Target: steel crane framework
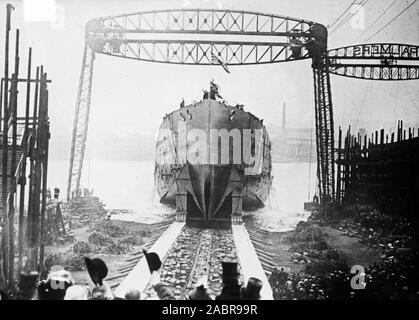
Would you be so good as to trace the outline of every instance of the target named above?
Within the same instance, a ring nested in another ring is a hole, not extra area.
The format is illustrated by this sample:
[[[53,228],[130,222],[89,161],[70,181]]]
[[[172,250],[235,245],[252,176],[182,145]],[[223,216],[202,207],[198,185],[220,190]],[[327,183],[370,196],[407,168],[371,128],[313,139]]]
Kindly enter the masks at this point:
[[[406,80],[419,79],[419,47],[414,45],[380,43],[376,44],[361,44],[332,50],[328,50],[327,43],[328,35],[326,27],[320,24],[306,20],[265,13],[227,10],[180,9],[142,12],[104,17],[91,20],[86,24],[85,43],[81,73],[75,111],[67,191],[67,199],[70,199],[72,191],[79,192],[88,127],[94,61],[97,53],[123,58],[162,63],[192,65],[211,65],[212,54],[216,55],[228,65],[242,65],[265,64],[307,59],[311,59],[314,78],[318,188],[322,204],[333,203],[335,198],[334,137],[333,108],[330,81],[330,73],[348,77],[373,80]]]

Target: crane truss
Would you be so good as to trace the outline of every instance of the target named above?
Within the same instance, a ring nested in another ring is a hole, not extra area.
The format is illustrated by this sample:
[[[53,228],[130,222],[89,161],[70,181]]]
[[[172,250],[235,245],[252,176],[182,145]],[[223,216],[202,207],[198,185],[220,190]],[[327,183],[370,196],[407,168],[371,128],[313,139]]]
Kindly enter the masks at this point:
[[[67,193],[67,199],[69,199],[72,191],[79,192],[80,181],[83,164],[87,135],[90,111],[90,102],[92,82],[95,52],[86,44],[84,50],[82,65],[82,71],[80,76],[78,92],[73,125],[71,151],[68,180]]]
[[[317,170],[319,194],[321,202],[324,204],[333,202],[335,198],[335,191],[334,156],[334,133],[333,110],[330,81],[330,76],[325,59],[320,65],[320,66],[313,69],[314,75],[314,86],[315,108],[316,132],[317,164]]]
[[[313,64],[315,95],[316,137],[318,164],[317,172],[319,183],[319,193],[322,203],[333,202],[335,194],[333,109],[330,84],[330,73],[349,77],[373,80],[407,80],[419,78],[418,53],[418,46],[395,44],[372,44],[351,46],[327,51],[327,31],[325,27],[310,21],[277,15],[243,11],[226,10],[181,9],[142,12],[104,17],[90,20],[86,25],[85,46],[74,121],[67,194],[69,200],[72,191],[79,192],[87,134],[93,71],[93,62],[96,53],[129,59],[161,63],[196,65],[211,65],[213,54],[229,65],[248,65],[284,62],[312,58]],[[237,37],[244,38],[249,41],[237,41]]]
[[[178,64],[199,65],[210,65],[212,54],[216,55],[229,65],[244,65],[282,62],[310,58],[305,44],[314,40],[310,30],[314,23],[306,20],[275,15],[243,11],[190,9],[188,10],[172,10],[141,12],[132,14],[104,17],[90,20],[86,25],[85,46],[74,119],[67,192],[67,199],[70,199],[72,191],[79,193],[87,135],[94,59],[96,53],[143,61]],[[248,37],[265,36],[268,41],[237,41],[231,37],[244,36]],[[209,40],[188,40],[188,35],[196,35],[213,37]],[[160,34],[164,39],[156,39]]]
[[[305,20],[277,15],[254,12],[229,10],[199,9],[171,9],[165,10],[149,11],[103,17],[88,21],[88,29],[93,32],[102,30],[112,33],[119,32],[123,34],[156,33],[174,33],[178,34],[182,33],[217,34],[260,35],[265,35],[288,36],[290,32],[294,32],[303,34],[310,29],[313,22]]]
[[[398,44],[376,43],[378,44],[367,44],[350,46],[342,48],[330,50],[328,53],[329,61],[329,69],[331,73],[348,77],[372,80],[412,80],[419,79],[419,46],[412,45]]]
[[[211,58],[213,53],[229,65],[240,65],[263,64],[289,61],[296,60],[292,55],[291,48],[289,43],[248,43],[236,41],[205,41],[181,40],[139,40],[135,41],[131,40],[124,40],[116,47],[109,43],[103,46],[101,53],[108,55],[144,61],[148,61],[164,63],[195,65],[212,65]],[[298,59],[302,59],[309,58],[308,53],[304,52]]]
[[[87,28],[87,39],[95,51],[109,55],[145,61],[182,64],[190,64],[211,65],[211,53],[218,55],[226,64],[235,65],[283,62],[291,60],[308,58],[308,52],[302,43],[311,38],[310,31],[313,22],[287,17],[242,11],[189,9],[191,10],[171,10],[135,13],[127,15],[100,18],[89,21]],[[238,41],[233,38],[238,36],[261,36],[270,37],[269,41]],[[212,36],[211,40],[200,39],[200,41],[188,39],[188,35]],[[301,50],[300,55],[294,55],[295,50]],[[156,39],[160,35],[164,35],[164,39]],[[150,34],[154,35],[152,39],[146,36]],[[170,35],[178,38],[169,39]]]

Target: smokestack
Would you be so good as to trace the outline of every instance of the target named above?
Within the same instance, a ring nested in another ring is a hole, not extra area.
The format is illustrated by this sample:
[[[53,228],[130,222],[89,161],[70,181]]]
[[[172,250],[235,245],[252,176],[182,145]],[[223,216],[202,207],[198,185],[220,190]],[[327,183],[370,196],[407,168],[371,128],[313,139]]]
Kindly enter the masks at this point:
[[[282,118],[282,128],[284,128],[285,130],[286,124],[286,103],[283,103]]]

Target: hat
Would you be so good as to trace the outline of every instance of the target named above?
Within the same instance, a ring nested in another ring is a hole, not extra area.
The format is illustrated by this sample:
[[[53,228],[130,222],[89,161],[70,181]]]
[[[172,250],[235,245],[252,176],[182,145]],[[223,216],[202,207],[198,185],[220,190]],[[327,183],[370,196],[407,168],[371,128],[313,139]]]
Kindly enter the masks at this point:
[[[36,271],[22,271],[20,275],[19,284],[19,297],[20,299],[29,300],[31,299],[33,294],[37,287],[39,273]]]
[[[49,273],[47,279],[43,281],[41,281],[37,288],[39,300],[63,300],[67,289],[75,283],[72,277],[70,272],[62,269],[58,271],[53,271]]]
[[[260,293],[262,286],[262,281],[256,278],[252,277],[251,276],[248,280],[247,285],[246,287],[242,287],[240,291],[241,298],[245,300],[259,300],[260,298]]]
[[[223,281],[229,281],[236,280],[237,282],[238,277],[238,273],[237,268],[238,262],[224,261],[222,263],[222,275]]]
[[[162,264],[160,258],[157,253],[153,252],[148,253],[147,251],[143,249],[143,252],[146,258],[150,272],[151,273],[153,273],[153,271],[156,271],[160,269]]]
[[[64,300],[64,298],[66,294],[66,290],[73,285],[72,284],[72,283],[64,281],[65,282],[60,282],[56,279],[52,280],[53,279],[47,279],[49,280],[44,281],[46,280],[41,281],[37,289],[38,295],[38,299],[41,300]]]
[[[176,300],[172,291],[166,284],[163,283],[159,283],[154,286],[154,290],[155,290],[160,300]]]
[[[54,269],[48,274],[47,281],[50,280],[55,281],[55,283],[63,282],[70,285],[74,284],[74,281],[70,272],[66,270],[62,269],[55,271],[57,269]]]
[[[90,277],[94,284],[102,286],[103,284],[102,280],[106,277],[108,273],[108,269],[105,263],[102,259],[98,258],[91,259],[87,257],[85,257],[85,263]]]

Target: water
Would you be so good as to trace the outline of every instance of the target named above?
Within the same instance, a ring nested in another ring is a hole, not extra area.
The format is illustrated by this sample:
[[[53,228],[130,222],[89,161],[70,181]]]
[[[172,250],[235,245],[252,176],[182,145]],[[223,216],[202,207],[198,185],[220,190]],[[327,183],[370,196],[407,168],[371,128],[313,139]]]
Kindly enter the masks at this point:
[[[132,211],[114,217],[123,220],[150,223],[161,221],[174,213],[174,209],[161,204],[154,189],[154,161],[114,161],[92,160],[85,162],[82,180],[82,185],[94,189],[94,194],[100,198],[106,205],[106,209],[128,209]],[[252,213],[244,213],[248,215],[252,215],[259,226],[264,229],[272,231],[285,231],[292,230],[299,221],[305,221],[309,215],[303,209],[303,204],[308,198],[308,189],[310,180],[310,193],[312,198],[315,187],[315,164],[311,164],[311,176],[309,180],[309,163],[274,163],[272,173],[274,177],[272,192],[264,208]],[[61,189],[62,197],[64,197],[67,183],[68,161],[50,161],[48,183],[51,188],[57,187]]]

